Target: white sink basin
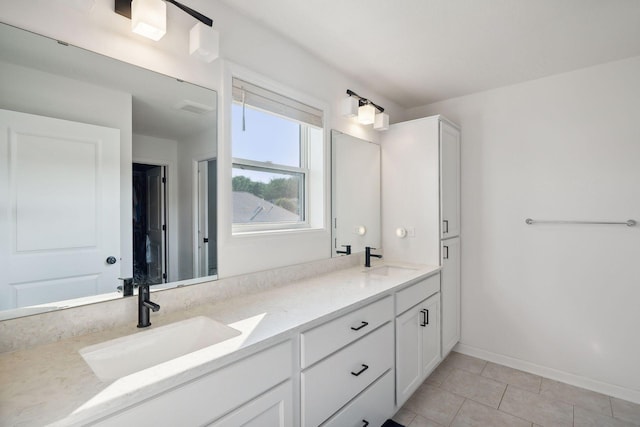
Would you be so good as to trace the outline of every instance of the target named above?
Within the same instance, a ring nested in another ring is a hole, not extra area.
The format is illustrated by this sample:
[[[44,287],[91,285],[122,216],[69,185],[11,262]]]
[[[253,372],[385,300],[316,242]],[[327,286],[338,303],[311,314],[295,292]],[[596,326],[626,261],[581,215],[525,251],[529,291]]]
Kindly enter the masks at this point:
[[[103,381],[114,380],[201,349],[224,341],[240,334],[238,330],[203,316],[200,316],[164,326],[139,332],[134,334],[83,348],[79,352],[84,359],[98,377]]]
[[[375,267],[365,270],[365,273],[376,275],[387,276],[401,273],[405,273],[409,271],[415,271],[416,268],[400,266],[384,265],[383,266]]]

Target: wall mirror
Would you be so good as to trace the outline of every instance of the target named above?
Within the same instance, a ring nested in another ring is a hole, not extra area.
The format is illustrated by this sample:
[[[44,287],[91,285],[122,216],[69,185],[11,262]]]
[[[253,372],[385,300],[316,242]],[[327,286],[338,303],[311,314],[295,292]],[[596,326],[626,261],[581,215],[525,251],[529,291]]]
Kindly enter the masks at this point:
[[[217,275],[216,222],[217,92],[0,23],[0,272],[0,319],[31,314],[123,296],[116,288],[123,283],[118,278],[134,278],[134,282],[147,282],[159,288],[212,280]]]
[[[332,256],[338,256],[346,252],[348,245],[352,253],[364,251],[365,246],[380,248],[381,237],[380,172],[381,168],[380,145],[333,130],[331,134],[332,148]]]

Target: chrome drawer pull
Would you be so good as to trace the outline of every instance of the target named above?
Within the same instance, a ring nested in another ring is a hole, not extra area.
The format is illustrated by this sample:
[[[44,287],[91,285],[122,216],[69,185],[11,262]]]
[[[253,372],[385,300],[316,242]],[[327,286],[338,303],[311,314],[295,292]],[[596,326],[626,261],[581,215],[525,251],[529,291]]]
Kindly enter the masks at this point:
[[[368,322],[364,321],[362,321],[361,325],[357,327],[351,327],[352,330],[357,331],[363,328],[368,325]]]
[[[365,364],[362,364],[362,369],[356,373],[357,372],[351,372],[351,374],[355,376],[359,376],[361,374],[369,368],[369,366]]]

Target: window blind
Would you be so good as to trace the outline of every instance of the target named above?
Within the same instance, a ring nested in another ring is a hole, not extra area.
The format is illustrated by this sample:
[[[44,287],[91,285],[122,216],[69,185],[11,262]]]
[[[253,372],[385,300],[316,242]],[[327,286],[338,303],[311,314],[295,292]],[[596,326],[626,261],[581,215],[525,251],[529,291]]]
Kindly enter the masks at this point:
[[[232,91],[234,101],[248,105],[260,109],[304,123],[319,127],[323,127],[323,111],[272,91],[234,77],[232,81],[233,90]]]

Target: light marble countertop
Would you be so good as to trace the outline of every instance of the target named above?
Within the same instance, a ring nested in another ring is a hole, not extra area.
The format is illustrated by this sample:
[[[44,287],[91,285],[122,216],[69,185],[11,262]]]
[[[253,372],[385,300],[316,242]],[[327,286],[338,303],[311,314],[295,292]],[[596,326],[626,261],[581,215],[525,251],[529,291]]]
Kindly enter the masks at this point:
[[[364,273],[364,268],[360,266],[344,269],[259,292],[213,302],[154,318],[152,313],[153,328],[200,315],[206,316],[239,330],[240,335],[217,344],[135,373],[111,382],[101,382],[77,352],[84,347],[131,334],[143,334],[147,331],[137,329],[135,324],[71,338],[23,350],[0,354],[0,426],[80,425],[155,395],[163,391],[206,374],[224,365],[267,347],[295,336],[301,332],[368,303],[439,271],[439,266],[417,266],[413,269],[394,269],[387,275]]]

